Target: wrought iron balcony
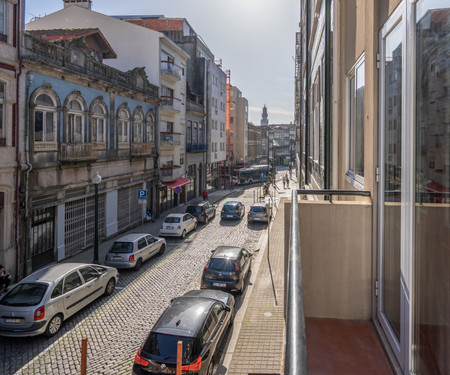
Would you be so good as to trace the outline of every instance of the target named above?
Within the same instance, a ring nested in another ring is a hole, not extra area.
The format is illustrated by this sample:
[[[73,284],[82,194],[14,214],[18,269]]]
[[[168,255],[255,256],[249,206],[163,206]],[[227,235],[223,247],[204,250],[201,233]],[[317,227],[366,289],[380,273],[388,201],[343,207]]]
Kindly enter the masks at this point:
[[[161,61],[161,72],[164,76],[164,78],[172,82],[175,82],[181,79],[181,71],[180,67],[179,67],[171,61]]]
[[[160,146],[171,146],[180,145],[181,143],[181,133],[167,132],[160,132]]]
[[[196,152],[202,152],[207,151],[208,148],[206,143],[187,143],[186,146],[186,151],[189,152],[195,153]]]
[[[177,113],[181,111],[181,100],[177,98],[169,96],[161,96],[161,110],[173,113]]]
[[[96,154],[92,146],[92,144],[88,143],[61,143],[60,162],[80,162],[91,161],[96,160]]]

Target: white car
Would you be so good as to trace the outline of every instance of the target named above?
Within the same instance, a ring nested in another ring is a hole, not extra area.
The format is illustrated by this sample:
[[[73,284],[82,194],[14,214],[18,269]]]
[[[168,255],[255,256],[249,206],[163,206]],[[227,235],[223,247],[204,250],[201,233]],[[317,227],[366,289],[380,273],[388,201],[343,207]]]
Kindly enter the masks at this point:
[[[118,271],[114,268],[94,264],[72,263],[59,263],[36,271],[19,282],[0,299],[0,336],[19,337],[33,336],[45,333],[49,337],[54,336],[60,329],[64,320],[68,318],[102,295],[112,295],[118,279]]]
[[[195,217],[188,213],[180,214],[176,214],[174,213],[167,216],[161,226],[159,234],[161,236],[180,236],[185,239],[186,234],[193,230],[197,229],[197,221]]]
[[[124,236],[115,241],[109,251],[106,255],[105,262],[107,266],[118,268],[133,268],[138,271],[141,267],[143,262],[156,254],[161,255],[164,253],[166,245],[165,239],[153,236],[151,234],[141,233],[132,233]]]

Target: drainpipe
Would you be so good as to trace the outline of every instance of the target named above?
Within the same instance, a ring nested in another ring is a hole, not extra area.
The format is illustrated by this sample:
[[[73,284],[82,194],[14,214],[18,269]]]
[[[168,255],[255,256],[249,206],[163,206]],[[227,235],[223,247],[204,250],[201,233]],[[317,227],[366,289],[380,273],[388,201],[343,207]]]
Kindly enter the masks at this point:
[[[306,18],[305,43],[305,103],[305,112],[304,116],[305,120],[305,167],[305,186],[309,184],[310,181],[309,176],[309,164],[310,142],[310,130],[309,117],[310,113],[309,108],[309,85],[310,80],[309,73],[309,50],[310,26],[310,7],[311,5],[310,0],[306,0],[305,11]]]
[[[331,13],[331,0],[326,0],[325,3],[325,64],[324,99],[325,103],[324,114],[325,119],[324,126],[324,189],[330,189],[331,169],[331,126],[332,122],[331,115],[332,86],[331,79]]]
[[[20,2],[19,0],[14,6],[14,12],[15,16],[14,21],[14,45],[16,46],[17,54],[17,59],[19,66],[18,70],[16,73],[16,102],[13,115],[14,119],[14,127],[15,135],[14,133],[16,153],[16,165],[15,188],[16,209],[15,218],[15,248],[16,246],[15,273],[16,281],[18,280],[19,272],[20,247],[19,240],[20,211],[19,202],[20,177],[21,165],[20,161],[19,142],[20,137],[19,134],[19,103],[20,97],[19,93],[20,85],[20,79],[22,72],[22,64],[20,47],[21,45],[21,28],[22,22]]]

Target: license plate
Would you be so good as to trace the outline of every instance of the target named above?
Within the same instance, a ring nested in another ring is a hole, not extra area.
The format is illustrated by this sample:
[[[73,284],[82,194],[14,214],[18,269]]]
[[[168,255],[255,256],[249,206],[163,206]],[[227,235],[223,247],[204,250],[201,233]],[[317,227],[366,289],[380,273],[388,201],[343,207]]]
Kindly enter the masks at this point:
[[[226,284],[224,283],[213,283],[213,286],[220,287],[226,287]]]
[[[113,256],[113,260],[122,260],[122,257],[120,256]]]
[[[227,215],[227,218],[233,218],[233,215]]]
[[[23,319],[15,318],[4,318],[4,323],[15,324],[20,324],[22,320]]]

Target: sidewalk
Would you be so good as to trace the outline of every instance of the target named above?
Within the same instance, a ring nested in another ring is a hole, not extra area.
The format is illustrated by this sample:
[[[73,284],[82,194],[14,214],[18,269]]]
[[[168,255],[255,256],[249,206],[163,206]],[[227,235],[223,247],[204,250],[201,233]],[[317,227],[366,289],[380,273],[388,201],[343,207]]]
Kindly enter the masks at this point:
[[[202,201],[201,197],[194,199],[186,204],[182,204],[164,212],[160,216],[155,222],[144,222],[142,226],[140,225],[129,230],[118,234],[105,241],[99,243],[99,259],[101,263],[104,259],[113,242],[119,237],[127,234],[128,233],[149,233],[158,237],[160,227],[166,216],[171,213],[184,213],[188,204]],[[63,259],[61,262],[75,262],[92,263],[93,259],[93,247],[90,247],[68,258]],[[227,189],[223,190],[219,190],[209,193],[208,199],[211,204],[215,204],[233,193],[240,190],[235,188],[233,190]]]

